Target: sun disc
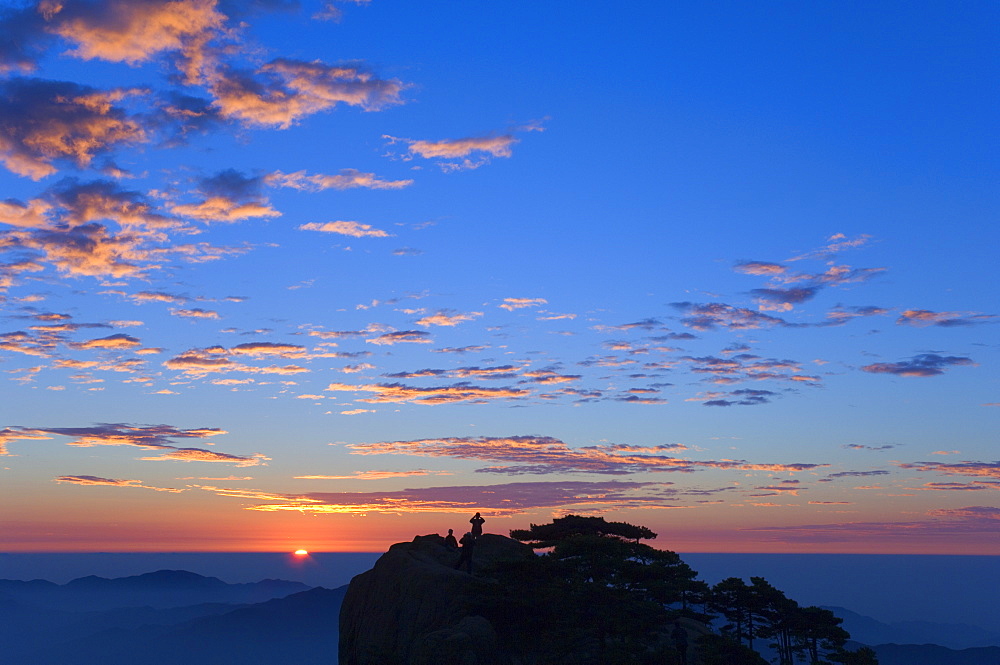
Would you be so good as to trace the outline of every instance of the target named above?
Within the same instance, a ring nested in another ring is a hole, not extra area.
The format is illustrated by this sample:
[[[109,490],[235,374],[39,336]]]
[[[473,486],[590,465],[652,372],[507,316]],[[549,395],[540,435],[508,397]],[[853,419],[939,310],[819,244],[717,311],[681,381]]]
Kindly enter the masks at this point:
[[[303,549],[298,549],[293,553],[297,556],[306,556],[310,553],[307,550]]]

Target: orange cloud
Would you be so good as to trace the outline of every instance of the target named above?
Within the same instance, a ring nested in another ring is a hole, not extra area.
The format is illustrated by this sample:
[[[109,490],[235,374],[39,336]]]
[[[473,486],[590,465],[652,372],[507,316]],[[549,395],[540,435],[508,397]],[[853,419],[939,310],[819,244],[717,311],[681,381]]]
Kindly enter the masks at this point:
[[[282,214],[265,203],[252,201],[248,202],[240,202],[221,196],[214,196],[195,204],[178,204],[171,207],[171,212],[177,215],[208,222],[234,222],[257,217],[276,217]]]
[[[14,227],[31,228],[42,228],[50,226],[51,222],[48,216],[53,206],[39,199],[34,199],[25,204],[12,199],[0,201],[0,222]]]
[[[177,438],[184,439],[194,438],[203,439],[228,433],[224,430],[213,428],[178,429],[167,425],[137,426],[122,424],[106,424],[93,427],[77,428],[37,428],[31,431],[75,438],[68,445],[81,447],[129,445],[144,448],[171,448],[172,440]]]
[[[376,393],[373,397],[359,399],[358,401],[369,403],[413,402],[420,404],[438,404],[464,402],[480,403],[498,399],[511,399],[530,396],[530,391],[516,388],[491,388],[475,386],[464,382],[448,386],[424,388],[408,386],[399,383],[387,384],[373,384],[357,386],[337,383],[331,383],[325,390],[330,391],[362,391]]]
[[[418,325],[427,327],[434,326],[455,326],[461,323],[473,320],[483,315],[483,312],[453,313],[449,310],[441,310],[434,314],[423,317],[415,322]]]
[[[202,375],[213,372],[230,371],[253,373],[288,375],[309,372],[307,368],[295,365],[259,367],[249,366],[235,363],[225,358],[209,358],[199,355],[197,351],[189,351],[182,355],[165,361],[163,365],[168,368],[181,371],[187,374]]]
[[[37,180],[57,171],[52,162],[59,159],[70,159],[80,168],[88,166],[94,157],[116,147],[148,142],[149,135],[143,123],[115,104],[126,97],[144,94],[143,91],[122,89],[102,91],[68,82],[16,78],[0,84],[6,102],[0,110],[0,122],[7,128],[0,136],[0,160],[11,172]]]
[[[86,59],[96,59],[137,64],[148,60],[160,52],[197,49],[208,39],[220,32],[227,18],[216,10],[217,0],[111,0],[103,3],[73,3],[45,2],[48,30],[77,45],[69,54]]]
[[[141,480],[112,479],[86,475],[82,476],[61,476],[54,479],[57,482],[62,482],[88,486],[105,486],[128,487],[147,489],[163,492],[177,493],[185,491],[184,489],[155,487],[143,485]]]
[[[151,244],[156,238],[140,231],[113,232],[103,225],[94,222],[73,227],[63,227],[56,230],[11,231],[0,238],[0,250],[22,250],[36,253],[38,261],[50,264],[62,273],[74,276],[132,278],[144,277],[148,271],[159,268],[158,260],[168,254],[166,250],[152,248]],[[36,262],[27,269],[38,270],[42,269]]]
[[[240,456],[193,448],[177,448],[158,456],[138,458],[144,461],[160,461],[207,462],[226,463],[233,464],[238,467],[245,467],[258,466],[271,459],[260,453],[249,456]]]
[[[500,157],[507,158],[512,155],[511,146],[519,141],[511,135],[504,135],[448,139],[437,141],[415,140],[383,135],[383,138],[388,140],[390,144],[403,143],[407,145],[407,154],[402,158],[408,160],[417,156],[430,159],[453,160],[457,159],[461,161],[443,161],[438,164],[445,171],[475,169],[488,163],[491,157]],[[479,155],[477,159],[469,159],[473,155]]]
[[[576,381],[581,379],[582,375],[569,375],[559,374],[553,371],[545,370],[536,370],[536,371],[523,372],[522,376],[529,378],[534,382],[545,385],[558,384]]]
[[[10,455],[7,444],[13,441],[28,440],[45,440],[53,438],[42,430],[38,430],[22,428],[8,428],[0,429],[0,456],[6,456]]]
[[[215,99],[214,104],[223,116],[250,125],[287,128],[302,117],[332,108],[341,103],[372,111],[400,103],[400,94],[404,87],[401,81],[379,79],[359,67],[348,65],[327,65],[318,61],[309,62],[280,58],[265,65],[254,73],[231,70],[218,71],[213,76],[210,87]]]
[[[73,348],[80,349],[127,349],[136,347],[141,345],[141,341],[137,338],[124,334],[115,334],[110,336],[101,338],[94,339],[83,342],[69,345]]]
[[[777,263],[754,261],[748,261],[739,263],[734,266],[735,271],[750,275],[761,276],[773,276],[780,275],[786,272],[787,268]]]
[[[918,471],[942,473],[948,475],[957,475],[993,478],[1000,480],[1000,461],[988,462],[964,461],[959,463],[919,462],[898,464],[899,468],[919,470]]]

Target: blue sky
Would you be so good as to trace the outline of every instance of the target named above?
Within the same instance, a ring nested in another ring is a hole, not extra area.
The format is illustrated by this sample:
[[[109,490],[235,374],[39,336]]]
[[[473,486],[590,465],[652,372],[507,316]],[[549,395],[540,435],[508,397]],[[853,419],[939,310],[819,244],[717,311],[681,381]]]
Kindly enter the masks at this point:
[[[985,3],[811,4],[584,4],[341,2],[218,4],[211,0],[10,4],[0,23],[11,47],[3,51],[2,240],[4,416],[3,501],[20,509],[5,520],[11,550],[367,550],[449,525],[480,509],[497,533],[570,512],[600,512],[672,534],[660,545],[683,551],[995,553],[998,504],[995,253],[996,174],[995,9]]]

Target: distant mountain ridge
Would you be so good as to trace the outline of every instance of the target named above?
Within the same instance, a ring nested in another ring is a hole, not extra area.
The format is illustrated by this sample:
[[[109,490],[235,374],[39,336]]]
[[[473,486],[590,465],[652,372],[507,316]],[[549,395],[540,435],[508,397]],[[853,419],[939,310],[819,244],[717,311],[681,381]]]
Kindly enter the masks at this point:
[[[22,581],[14,580],[0,580],[0,595],[41,607],[73,611],[100,610],[133,606],[138,607],[146,606],[159,609],[207,603],[256,603],[310,589],[308,585],[297,582],[268,579],[253,583],[229,584],[217,578],[180,570],[160,570],[140,575],[111,579],[95,576],[81,577],[61,585],[41,580]]]
[[[44,665],[130,665],[141,660],[146,665],[269,665],[283,661],[300,665],[337,665],[340,608],[348,586],[332,590],[283,580],[267,579],[254,583],[234,584],[182,570],[162,570],[117,579],[88,575],[60,585],[44,580],[0,580],[0,663]],[[926,622],[885,623],[840,607],[827,607],[842,618],[855,643],[873,646],[882,665],[1000,665],[1000,636],[975,626]]]
[[[146,625],[131,629],[112,627],[41,650],[36,655],[38,665],[132,665],[137,662],[149,665],[272,665],[278,663],[293,663],[297,665],[336,665],[338,646],[338,618],[346,586],[333,590],[317,587],[281,598],[235,608],[169,625]]]
[[[41,580],[24,581],[0,580],[0,663],[43,665],[131,665],[137,661],[149,665],[268,665],[291,661],[299,665],[336,665],[337,658],[339,610],[347,586],[333,590],[270,578],[256,583],[232,584],[186,571],[162,570],[141,575],[111,579],[88,575],[61,585]]]
[[[842,607],[825,606],[844,621],[842,627],[850,633],[853,640],[868,645],[891,644],[933,644],[956,650],[986,647],[1000,647],[1000,633],[986,630],[978,626],[958,623],[953,624],[919,621],[885,623],[871,617],[862,615]]]
[[[986,647],[955,650],[932,644],[880,644],[872,647],[876,653],[880,665],[1000,665],[1000,647]]]

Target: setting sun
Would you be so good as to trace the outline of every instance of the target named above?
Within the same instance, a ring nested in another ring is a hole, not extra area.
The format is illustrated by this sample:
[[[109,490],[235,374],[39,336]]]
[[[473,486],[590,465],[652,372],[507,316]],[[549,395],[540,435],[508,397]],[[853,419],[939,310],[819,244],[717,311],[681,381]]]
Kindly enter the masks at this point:
[[[309,552],[307,550],[303,549],[299,549],[294,552],[294,555],[299,556],[308,556]]]

